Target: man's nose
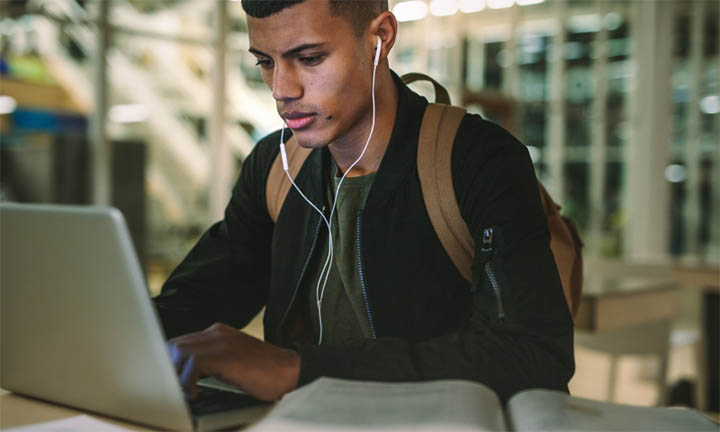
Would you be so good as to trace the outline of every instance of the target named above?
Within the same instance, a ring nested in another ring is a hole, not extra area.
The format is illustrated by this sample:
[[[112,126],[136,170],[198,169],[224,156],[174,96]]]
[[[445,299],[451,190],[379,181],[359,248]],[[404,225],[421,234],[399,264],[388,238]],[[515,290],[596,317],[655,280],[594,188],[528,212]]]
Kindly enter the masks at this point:
[[[281,101],[285,102],[301,98],[303,93],[303,89],[301,84],[294,69],[285,67],[277,67],[273,74],[272,92],[273,98],[277,101]]]

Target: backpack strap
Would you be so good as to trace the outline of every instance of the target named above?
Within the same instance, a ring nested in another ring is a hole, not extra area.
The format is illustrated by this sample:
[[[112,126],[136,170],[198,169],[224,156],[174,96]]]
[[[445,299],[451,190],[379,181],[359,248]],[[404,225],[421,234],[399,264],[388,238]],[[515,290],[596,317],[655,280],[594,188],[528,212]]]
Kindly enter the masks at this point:
[[[436,103],[451,105],[451,100],[448,91],[440,84],[436,80],[429,76],[421,73],[414,72],[412,73],[407,73],[401,77],[402,81],[406,84],[412,83],[416,81],[428,81],[432,83],[434,88],[435,94]]]
[[[440,241],[451,259],[465,279],[472,283],[472,263],[475,251],[475,246],[469,230],[461,215],[457,201],[452,180],[451,165],[452,147],[460,124],[466,112],[464,108],[440,104],[428,104],[424,116],[420,132],[417,161],[418,173],[427,212]]]
[[[540,182],[538,182],[539,192],[547,221],[547,225],[551,235],[550,245],[562,284],[566,300],[573,316],[576,315],[581,299],[583,275],[582,249],[583,245],[576,227],[570,219],[560,214],[561,207],[557,205]]]
[[[283,169],[280,153],[278,153],[271,167],[266,183],[266,202],[269,214],[274,223],[276,222],[285,200],[292,185]],[[293,136],[285,143],[288,161],[288,171],[294,180],[312,150],[300,146],[295,136]]]
[[[418,149],[418,173],[427,212],[438,238],[463,278],[472,283],[472,264],[475,252],[475,245],[466,223],[461,215],[452,183],[451,161],[452,149],[457,131],[465,113],[464,108],[437,104],[428,104],[421,128]],[[570,220],[562,216],[559,212],[560,207],[554,202],[542,185],[538,182],[539,193],[547,219],[547,225],[551,235],[550,245],[558,271],[566,300],[572,315],[576,314],[580,300],[582,285],[582,243],[576,229]]]

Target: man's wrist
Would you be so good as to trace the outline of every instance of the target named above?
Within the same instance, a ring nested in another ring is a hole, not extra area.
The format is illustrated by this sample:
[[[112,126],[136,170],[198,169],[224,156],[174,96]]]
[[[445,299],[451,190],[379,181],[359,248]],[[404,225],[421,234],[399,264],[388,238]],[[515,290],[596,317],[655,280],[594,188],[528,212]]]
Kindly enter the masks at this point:
[[[297,388],[299,379],[300,371],[301,360],[300,356],[298,352],[290,349],[285,350],[287,357],[285,367],[284,367],[287,386],[287,392],[291,391]]]

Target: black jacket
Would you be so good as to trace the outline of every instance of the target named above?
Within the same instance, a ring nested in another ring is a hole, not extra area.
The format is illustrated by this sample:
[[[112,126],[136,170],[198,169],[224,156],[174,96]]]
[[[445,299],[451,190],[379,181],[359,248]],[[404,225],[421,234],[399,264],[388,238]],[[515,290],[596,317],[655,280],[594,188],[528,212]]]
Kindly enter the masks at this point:
[[[536,387],[565,390],[574,370],[573,327],[549,245],[549,236],[531,161],[525,147],[504,130],[474,114],[465,116],[455,141],[452,158],[453,181],[459,207],[477,246],[471,286],[463,279],[443,249],[426,212],[416,166],[418,134],[427,100],[411,91],[393,74],[399,90],[399,106],[391,138],[359,221],[359,267],[374,339],[349,341],[341,346],[295,345],[301,356],[300,385],[322,376],[381,381],[405,381],[455,378],[475,380],[491,386],[503,400],[522,389]],[[265,199],[265,184],[272,163],[278,153],[278,131],[262,139],[245,161],[223,219],[206,232],[166,282],[155,303],[168,338],[205,328],[216,321],[243,328],[265,305],[264,327],[266,341],[287,347],[294,323],[288,317],[321,227],[319,217],[292,187],[275,225],[269,217]],[[313,203],[323,203],[323,159],[328,157],[327,149],[312,151],[295,181]],[[491,227],[494,231],[491,250],[482,251],[483,229]]]

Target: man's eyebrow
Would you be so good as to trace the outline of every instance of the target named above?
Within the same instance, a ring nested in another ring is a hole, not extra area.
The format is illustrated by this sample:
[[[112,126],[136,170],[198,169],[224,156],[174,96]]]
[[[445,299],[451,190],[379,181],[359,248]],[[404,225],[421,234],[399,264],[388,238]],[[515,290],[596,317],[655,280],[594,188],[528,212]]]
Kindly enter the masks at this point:
[[[307,43],[295,47],[282,53],[282,57],[285,58],[291,57],[305,50],[324,47],[327,43]],[[261,56],[270,57],[270,56],[250,46],[249,52]]]

